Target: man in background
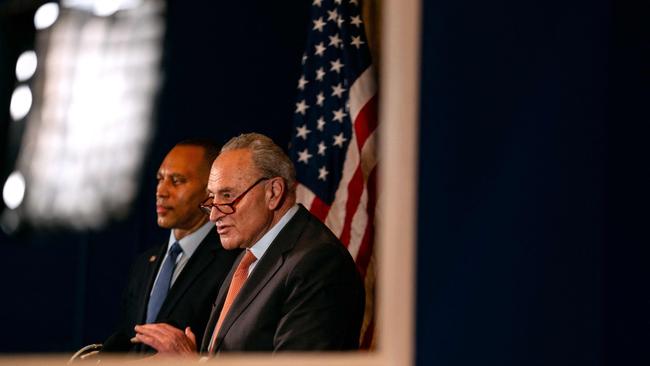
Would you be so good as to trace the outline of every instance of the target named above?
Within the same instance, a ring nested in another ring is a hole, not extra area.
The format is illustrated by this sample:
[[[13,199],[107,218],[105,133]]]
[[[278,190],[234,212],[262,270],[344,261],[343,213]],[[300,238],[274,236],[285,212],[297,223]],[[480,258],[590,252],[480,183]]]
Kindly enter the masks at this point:
[[[218,153],[218,148],[209,142],[200,140],[187,140],[177,144],[165,157],[157,173],[156,206],[158,227],[170,229],[169,240],[161,246],[150,249],[137,258],[133,266],[123,304],[122,322],[115,333],[104,342],[103,352],[145,352],[153,350],[143,345],[131,342],[136,324],[166,322],[202,336],[211,311],[211,305],[221,285],[239,252],[223,250],[214,226],[198,206],[207,197],[206,188],[211,164]]]
[[[266,136],[252,133],[239,136],[230,140],[213,163],[208,184],[209,196],[202,205],[216,226],[224,248],[232,250],[243,249],[217,296],[214,309],[203,337],[166,324],[148,324],[136,327],[136,339],[163,353],[189,355],[195,353],[197,340],[201,340],[201,353],[208,355],[230,351],[262,351],[351,350],[357,348],[364,307],[364,289],[355,265],[348,251],[328,228],[301,205],[296,204],[296,186],[294,165],[282,150]]]

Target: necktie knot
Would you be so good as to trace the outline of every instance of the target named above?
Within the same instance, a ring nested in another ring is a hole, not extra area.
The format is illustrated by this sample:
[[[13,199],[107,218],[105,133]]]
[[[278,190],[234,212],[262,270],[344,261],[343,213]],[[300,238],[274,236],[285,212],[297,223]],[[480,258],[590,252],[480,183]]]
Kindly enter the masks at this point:
[[[252,263],[256,261],[257,259],[253,253],[249,250],[246,250],[246,252],[244,256],[238,266],[239,271],[240,270],[248,270],[248,269]]]
[[[178,241],[177,241],[173,243],[168,252],[168,254],[172,259],[175,262],[178,257],[179,254],[183,252],[183,250],[180,245]]]

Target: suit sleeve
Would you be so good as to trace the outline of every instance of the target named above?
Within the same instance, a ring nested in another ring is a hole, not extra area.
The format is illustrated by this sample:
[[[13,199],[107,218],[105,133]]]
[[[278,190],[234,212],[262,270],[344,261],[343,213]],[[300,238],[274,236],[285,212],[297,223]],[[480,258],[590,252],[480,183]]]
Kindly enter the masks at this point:
[[[139,322],[138,316],[144,301],[146,280],[143,262],[143,256],[139,256],[134,262],[130,270],[128,284],[122,295],[122,299],[118,324],[115,331],[103,342],[103,352],[128,352],[134,348],[129,339],[135,335],[133,327]]]
[[[286,297],[274,339],[274,350],[345,350],[358,348],[358,341],[364,306],[364,290],[356,268],[346,249],[340,245],[327,244],[319,246],[319,249],[307,251],[287,278],[285,285]]]

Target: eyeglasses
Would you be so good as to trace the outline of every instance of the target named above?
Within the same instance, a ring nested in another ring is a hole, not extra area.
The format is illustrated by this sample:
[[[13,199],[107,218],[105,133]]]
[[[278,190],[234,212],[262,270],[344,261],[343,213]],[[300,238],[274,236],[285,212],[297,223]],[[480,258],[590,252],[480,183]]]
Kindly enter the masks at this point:
[[[245,195],[250,191],[258,184],[263,181],[270,179],[272,179],[268,177],[263,177],[259,179],[248,188],[235,198],[229,203],[217,204],[213,203],[213,197],[208,197],[204,202],[199,205],[199,207],[206,215],[210,215],[213,207],[219,211],[224,214],[231,214],[235,212],[235,205],[244,198]]]

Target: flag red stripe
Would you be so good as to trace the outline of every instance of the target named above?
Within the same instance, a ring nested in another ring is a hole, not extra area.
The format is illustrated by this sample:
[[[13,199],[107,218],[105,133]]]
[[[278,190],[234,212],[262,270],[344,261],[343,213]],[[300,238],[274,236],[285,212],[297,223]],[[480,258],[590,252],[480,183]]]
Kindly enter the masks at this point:
[[[324,202],[317,196],[315,196],[310,207],[309,206],[309,211],[317,217],[322,221],[324,222],[331,207]]]
[[[359,165],[348,185],[348,198],[346,202],[345,219],[343,228],[340,239],[347,247],[349,245],[351,236],[351,226],[353,217],[358,207],[363,189],[363,178],[361,168]]]
[[[365,278],[366,273],[374,247],[374,222],[376,203],[376,185],[377,167],[371,171],[367,184],[368,194],[368,203],[367,207],[368,213],[368,224],[365,229],[364,235],[356,258],[356,262],[362,276]]]
[[[360,111],[354,124],[356,138],[359,151],[362,149],[366,141],[370,135],[377,127],[377,96],[375,95],[368,101]]]

